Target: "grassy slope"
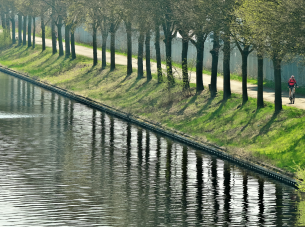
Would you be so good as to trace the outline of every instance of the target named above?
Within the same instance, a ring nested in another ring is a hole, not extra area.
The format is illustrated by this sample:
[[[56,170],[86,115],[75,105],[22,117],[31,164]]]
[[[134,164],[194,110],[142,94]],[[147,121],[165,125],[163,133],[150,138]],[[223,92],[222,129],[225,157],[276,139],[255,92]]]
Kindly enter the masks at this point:
[[[189,93],[183,93],[180,82],[173,88],[168,90],[166,83],[157,84],[156,77],[147,84],[146,78],[136,80],[136,72],[126,77],[126,66],[119,66],[112,72],[107,69],[101,71],[100,66],[92,67],[92,59],[79,56],[76,60],[72,61],[63,57],[52,56],[50,48],[43,52],[39,51],[39,45],[35,51],[24,47],[15,47],[2,51],[0,59],[1,64],[16,70],[22,71],[56,85],[73,91],[81,95],[89,97],[125,111],[133,113],[161,123],[209,142],[228,147],[229,152],[245,156],[253,155],[262,160],[267,161],[281,168],[291,171],[296,171],[294,162],[305,169],[305,156],[304,152],[305,142],[305,111],[290,107],[285,107],[279,114],[274,114],[274,105],[266,102],[266,107],[256,112],[256,99],[250,98],[248,103],[242,106],[242,100],[240,95],[233,94],[231,99],[226,102],[222,102],[222,95],[221,91],[216,98],[210,98],[208,91],[196,95],[194,89]]]

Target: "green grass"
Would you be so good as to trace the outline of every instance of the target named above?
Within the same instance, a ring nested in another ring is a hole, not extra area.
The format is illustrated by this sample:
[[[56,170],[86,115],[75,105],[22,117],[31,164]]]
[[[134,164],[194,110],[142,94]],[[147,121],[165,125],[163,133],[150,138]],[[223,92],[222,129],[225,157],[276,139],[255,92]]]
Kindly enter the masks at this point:
[[[242,105],[242,96],[235,94],[225,103],[222,99],[222,91],[215,98],[211,98],[208,91],[204,91],[200,94],[195,93],[194,84],[189,92],[182,92],[182,82],[177,82],[176,86],[169,89],[167,83],[157,84],[157,76],[153,74],[153,79],[148,83],[145,77],[137,80],[137,73],[126,76],[126,66],[118,66],[113,72],[108,69],[101,70],[101,65],[92,68],[92,59],[79,56],[76,60],[52,55],[50,47],[42,53],[39,46],[35,49],[23,47],[12,47],[1,52],[0,59],[1,64],[19,71],[24,72],[60,87],[71,90],[78,94],[91,98],[106,104],[143,117],[188,134],[199,138],[200,140],[228,148],[228,152],[243,157],[250,157],[273,164],[278,167],[292,172],[296,172],[296,165],[305,168],[305,111],[291,107],[283,106],[283,111],[274,114],[274,105],[267,102],[265,108],[256,111],[256,99],[250,98],[246,104]]]
[[[4,30],[4,31],[0,33],[0,48],[3,48],[9,45],[11,45],[9,44],[13,41],[11,41],[11,37],[10,37],[8,32],[6,31],[8,30]],[[2,29],[1,27],[0,29]]]

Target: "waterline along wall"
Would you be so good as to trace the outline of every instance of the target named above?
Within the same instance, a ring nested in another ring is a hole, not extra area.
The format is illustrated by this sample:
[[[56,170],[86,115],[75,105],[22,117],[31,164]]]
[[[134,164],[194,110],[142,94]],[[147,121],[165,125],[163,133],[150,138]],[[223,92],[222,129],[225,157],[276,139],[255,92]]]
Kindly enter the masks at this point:
[[[282,80],[283,82],[287,81],[291,75],[295,75],[297,81],[299,85],[305,86],[305,79],[303,75],[305,72],[305,66],[299,63],[293,62],[289,63],[282,63]],[[231,58],[231,72],[241,75],[241,66],[242,60],[241,55],[237,47],[232,45]],[[116,34],[116,50],[123,52],[127,52],[127,37],[125,29],[123,25],[119,29]],[[78,27],[75,32],[75,38],[77,42],[92,44],[92,35],[90,32],[86,31],[84,27]],[[181,59],[182,45],[181,39],[177,37],[173,41],[172,53],[172,57],[173,61],[177,63],[181,63]],[[253,78],[257,78],[257,59],[255,51],[249,55],[248,60],[248,75]],[[210,52],[212,48],[213,44],[209,38],[205,41],[204,58],[204,68],[209,69],[211,68],[211,62],[212,60]],[[264,79],[274,81],[273,65],[272,61],[268,58],[264,58]],[[195,72],[196,54],[196,49],[194,45],[190,42],[189,46],[188,55],[188,60],[189,64]],[[134,31],[132,41],[133,54],[137,55],[138,48],[137,37],[138,35],[136,31]],[[150,48],[151,46],[151,57],[155,59],[154,33],[152,33]],[[161,48],[161,56],[164,61],[165,59],[165,45],[163,41],[162,34],[161,30],[161,38],[160,42]],[[220,51],[220,57],[218,66],[219,72],[222,72],[222,65],[223,53],[224,52]],[[100,47],[103,40],[101,34],[98,34],[97,40]],[[110,34],[107,40],[107,48],[110,49]],[[62,31],[64,36],[64,28]],[[209,82],[203,82],[208,84]]]

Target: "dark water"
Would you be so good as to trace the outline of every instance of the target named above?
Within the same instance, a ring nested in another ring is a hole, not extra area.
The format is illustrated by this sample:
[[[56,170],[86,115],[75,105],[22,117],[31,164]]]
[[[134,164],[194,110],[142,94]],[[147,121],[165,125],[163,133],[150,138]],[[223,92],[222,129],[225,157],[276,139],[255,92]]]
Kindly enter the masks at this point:
[[[0,74],[0,226],[297,226],[302,218],[301,202],[296,196],[293,188],[238,168],[233,165],[123,121],[112,117],[104,113],[93,110],[85,106],[4,74]]]

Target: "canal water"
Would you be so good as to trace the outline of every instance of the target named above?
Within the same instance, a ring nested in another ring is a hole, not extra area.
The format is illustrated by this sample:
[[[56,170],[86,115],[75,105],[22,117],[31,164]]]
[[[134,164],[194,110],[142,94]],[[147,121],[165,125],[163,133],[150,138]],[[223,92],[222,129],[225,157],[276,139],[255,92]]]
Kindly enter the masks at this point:
[[[0,74],[0,226],[297,226],[301,224],[304,204],[296,193],[295,189],[257,174],[239,168],[227,162],[116,118],[102,112],[96,111],[81,104],[45,90],[26,82],[4,74]]]

